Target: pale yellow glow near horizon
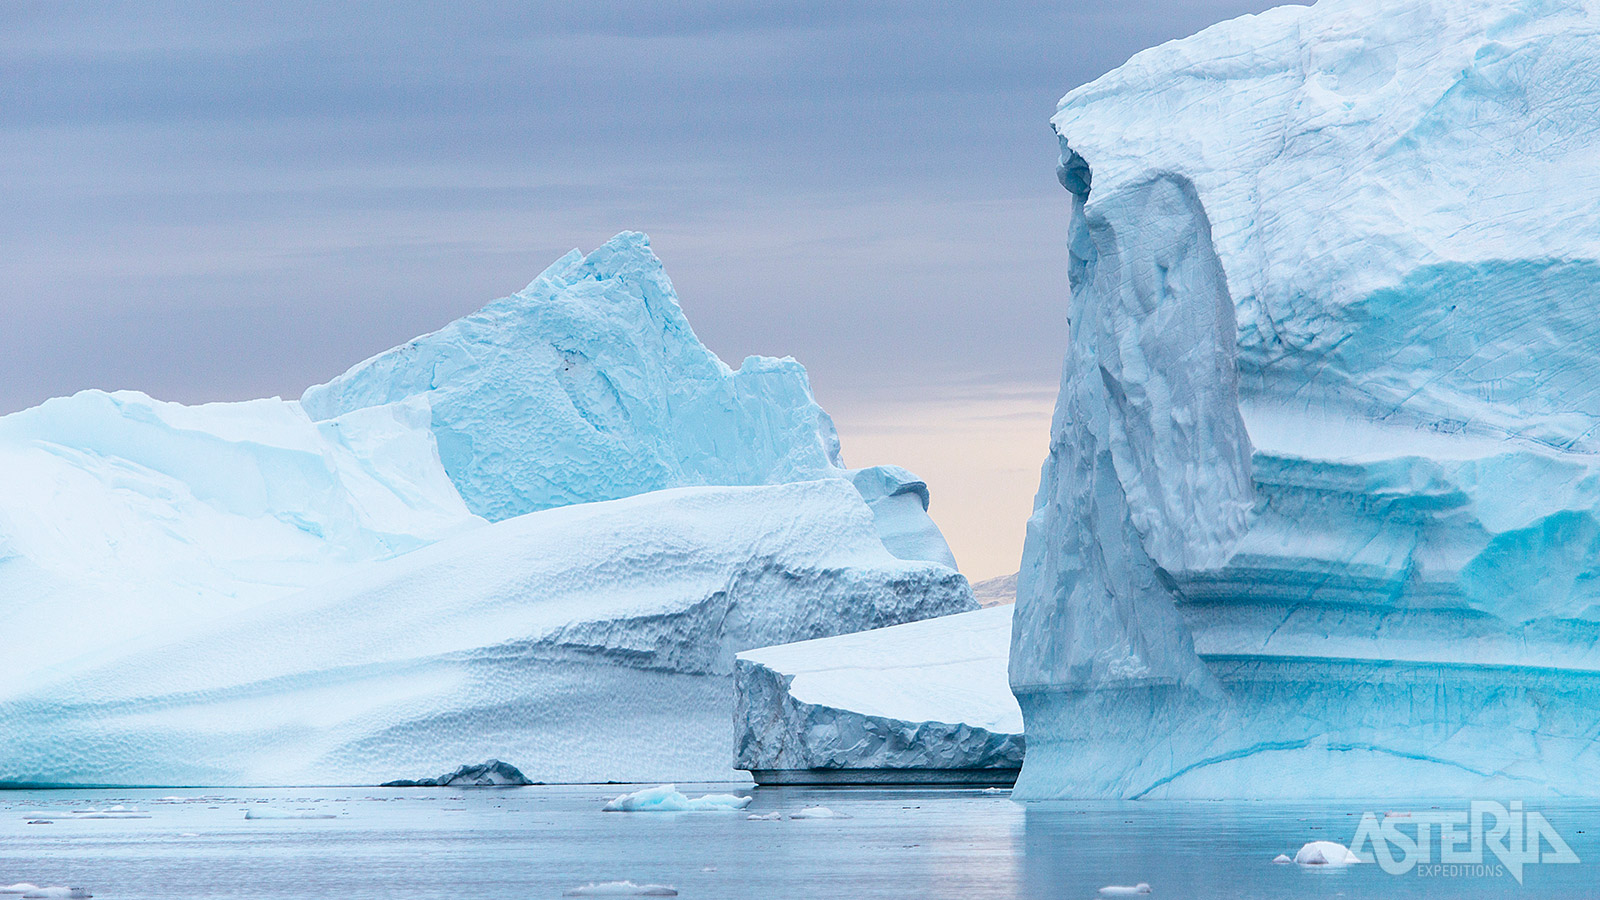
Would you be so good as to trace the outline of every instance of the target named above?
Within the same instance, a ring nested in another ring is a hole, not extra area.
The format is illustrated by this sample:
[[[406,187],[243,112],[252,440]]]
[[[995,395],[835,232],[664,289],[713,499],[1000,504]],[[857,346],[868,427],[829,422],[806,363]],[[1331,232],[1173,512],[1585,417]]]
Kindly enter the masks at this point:
[[[851,468],[893,463],[913,471],[928,483],[931,497],[930,514],[948,541],[963,573],[975,582],[1018,571],[1026,523],[1038,485],[1040,469],[1048,453],[1050,422],[1057,389],[1053,386],[1013,385],[953,390],[941,398],[922,400],[888,399],[826,404],[839,430],[844,460]]]

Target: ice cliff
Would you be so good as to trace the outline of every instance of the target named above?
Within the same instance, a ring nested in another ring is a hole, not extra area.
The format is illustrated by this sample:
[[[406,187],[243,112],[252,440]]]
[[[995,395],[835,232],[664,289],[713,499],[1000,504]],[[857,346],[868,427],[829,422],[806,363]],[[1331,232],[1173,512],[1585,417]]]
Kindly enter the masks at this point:
[[[0,614],[5,620],[7,678],[0,679],[0,782],[155,784],[289,784],[445,770],[467,759],[512,758],[538,781],[729,778],[732,655],[747,649],[973,609],[976,604],[927,513],[927,485],[900,468],[843,469],[834,432],[794,361],[753,358],[733,373],[695,339],[644,236],[625,233],[588,257],[568,256],[523,292],[362,365],[298,402],[275,399],[185,407],[133,393],[88,391],[0,418]]]
[[[1600,367],[1600,7],[1591,2],[1326,0],[1235,20],[1148,51],[1063,99],[1053,123],[1061,143],[1060,181],[1070,194],[1070,336],[1052,437],[1019,577],[1010,678],[1027,720],[1028,754],[1017,797],[1199,797],[1600,793]]]
[[[737,767],[755,772],[758,782],[891,783],[914,782],[1009,783],[1023,759],[1022,717],[1005,677],[1013,611],[1001,607],[744,652],[736,660],[737,702],[735,712]]]

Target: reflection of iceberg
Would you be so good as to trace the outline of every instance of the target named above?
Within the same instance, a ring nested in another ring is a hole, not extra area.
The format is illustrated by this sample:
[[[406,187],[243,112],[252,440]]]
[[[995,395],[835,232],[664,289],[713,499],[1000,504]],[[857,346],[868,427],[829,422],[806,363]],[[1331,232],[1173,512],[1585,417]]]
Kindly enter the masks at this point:
[[[1457,795],[1495,789],[1595,796],[1600,781],[1600,411],[1600,182],[1589,176],[1600,162],[1600,40],[1585,7],[1473,0],[1437,3],[1346,0],[1249,16],[1138,55],[1118,70],[1068,95],[1055,118],[1071,212],[1072,332],[1052,440],[1021,569],[1010,677],[1027,719],[1028,755],[1017,797],[1157,797]]]

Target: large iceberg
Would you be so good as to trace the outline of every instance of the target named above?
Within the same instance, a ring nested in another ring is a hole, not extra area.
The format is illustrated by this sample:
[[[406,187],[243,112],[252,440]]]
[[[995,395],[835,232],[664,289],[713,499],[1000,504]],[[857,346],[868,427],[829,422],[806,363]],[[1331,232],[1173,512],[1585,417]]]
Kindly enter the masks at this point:
[[[445,327],[367,360],[327,384],[310,387],[299,402],[318,422],[397,402],[426,401],[442,462],[472,512],[495,521],[533,511],[688,485],[754,485],[832,477],[851,477],[871,503],[891,552],[956,567],[948,546],[927,515],[928,491],[922,480],[895,466],[845,471],[833,422],[813,399],[805,369],[791,358],[750,357],[734,372],[698,340],[680,308],[675,292],[644,234],[625,231],[586,257],[574,249],[523,289]]]
[[[871,511],[846,481],[828,479],[775,486],[682,488],[531,513],[460,534],[239,614],[176,641],[140,640],[48,670],[28,689],[0,691],[0,781],[57,784],[378,784],[401,772],[449,770],[461,759],[504,757],[537,782],[712,781],[732,778],[733,663],[736,651],[969,610],[975,606],[964,578],[942,565],[896,559],[877,540]]]
[[[1006,665],[1011,636],[1012,609],[1003,606],[860,632],[747,651],[736,657],[736,766],[752,772],[759,783],[903,783],[908,782],[1011,783],[1024,756],[1021,712],[1007,682]]]
[[[449,769],[465,759],[508,758],[538,780],[685,779],[730,777],[733,654],[741,650],[970,610],[976,603],[927,513],[927,485],[900,468],[844,469],[832,427],[794,361],[753,358],[733,373],[695,339],[644,236],[628,233],[587,257],[568,256],[523,292],[362,365],[297,402],[275,399],[185,407],[130,392],[89,391],[0,418],[0,614],[5,620],[7,678],[0,680],[0,782],[156,784],[328,783]]]
[[[1027,720],[1028,752],[1017,797],[1175,797],[1600,794],[1600,433],[1600,16],[1595,3],[1533,0],[1327,0],[1235,20],[1137,55],[1121,68],[1067,95],[1053,121],[1061,143],[1060,181],[1071,194],[1070,339],[1052,436],[1020,573],[1010,677]]]

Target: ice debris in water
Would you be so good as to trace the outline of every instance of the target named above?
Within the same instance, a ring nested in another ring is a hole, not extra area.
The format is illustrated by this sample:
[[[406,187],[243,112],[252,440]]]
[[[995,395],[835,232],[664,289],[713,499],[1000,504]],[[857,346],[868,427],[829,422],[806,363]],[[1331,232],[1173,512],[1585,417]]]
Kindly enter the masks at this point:
[[[1141,882],[1133,886],[1111,885],[1100,888],[1098,894],[1102,896],[1133,896],[1144,895],[1152,893],[1151,886],[1147,883]]]
[[[1291,864],[1295,861],[1286,854],[1281,854],[1274,858],[1273,862],[1276,864]]]
[[[776,821],[782,819],[782,813],[775,811],[763,814],[752,814],[746,817],[748,820],[757,821]]]
[[[79,887],[51,886],[27,891],[20,896],[25,900],[54,900],[58,898],[62,900],[85,900],[94,896],[86,889]]]
[[[614,882],[592,883],[567,890],[563,896],[576,897],[643,896],[678,896],[678,891],[673,887],[657,884],[636,884],[631,881],[612,881]]]
[[[667,784],[644,789],[616,797],[605,805],[604,811],[635,812],[682,812],[739,810],[745,808],[752,801],[752,797],[727,794],[710,794],[691,799],[676,789],[675,785]]]
[[[320,813],[312,811],[288,811],[267,807],[262,808],[246,810],[244,818],[250,820],[266,819],[277,820],[293,819],[297,820],[314,819],[335,819],[336,815],[329,813]]]
[[[789,819],[809,819],[850,818],[847,814],[839,813],[823,806],[805,807],[797,812],[790,814]]]
[[[1341,866],[1362,862],[1359,857],[1342,844],[1330,841],[1315,841],[1306,844],[1297,852],[1293,862],[1303,866]]]

